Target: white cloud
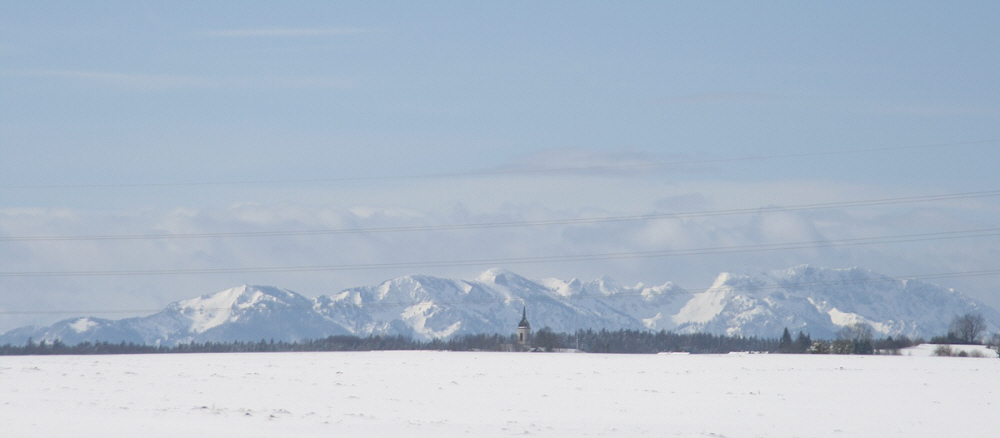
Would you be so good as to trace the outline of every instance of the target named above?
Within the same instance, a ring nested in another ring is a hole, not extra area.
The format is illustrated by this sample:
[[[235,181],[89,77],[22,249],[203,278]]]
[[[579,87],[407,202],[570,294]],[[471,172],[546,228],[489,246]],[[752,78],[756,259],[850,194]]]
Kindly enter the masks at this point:
[[[535,278],[547,277],[591,279],[606,274],[625,283],[659,284],[669,280],[691,288],[706,287],[718,272],[779,269],[803,263],[834,267],[860,266],[895,275],[996,269],[988,261],[1000,258],[998,237],[773,251],[734,251],[696,254],[569,261],[463,264],[468,261],[652,251],[682,251],[709,248],[750,247],[766,244],[845,239],[940,231],[942,226],[971,229],[981,226],[964,219],[970,211],[996,212],[996,206],[981,199],[951,201],[947,204],[870,206],[845,209],[787,211],[770,207],[755,213],[723,214],[671,219],[596,222],[575,224],[435,229],[452,225],[688,212],[718,210],[907,196],[874,188],[814,182],[795,182],[749,185],[734,183],[659,183],[648,177],[616,178],[534,176],[419,180],[388,191],[382,184],[294,194],[258,194],[260,200],[219,207],[210,204],[169,209],[82,211],[63,209],[0,209],[0,236],[89,235],[186,233],[211,235],[197,238],[25,242],[4,240],[0,260],[3,272],[175,270],[381,264],[383,268],[301,272],[236,272],[206,275],[189,274],[85,276],[0,276],[0,291],[0,308],[11,310],[157,308],[173,301],[245,283],[272,284],[313,296],[413,273],[469,278],[496,264]],[[252,237],[223,235],[229,233],[387,227],[420,229],[369,233],[297,234]],[[983,298],[995,293],[996,277],[981,277],[940,283]],[[0,331],[28,322],[42,322],[72,315],[0,315]],[[441,261],[441,266],[416,268],[395,265],[400,263]]]

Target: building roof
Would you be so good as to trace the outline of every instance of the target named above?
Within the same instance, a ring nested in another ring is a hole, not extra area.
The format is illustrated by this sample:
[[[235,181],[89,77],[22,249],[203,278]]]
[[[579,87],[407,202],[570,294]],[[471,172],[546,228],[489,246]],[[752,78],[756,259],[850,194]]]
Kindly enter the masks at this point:
[[[526,307],[525,307],[522,314],[522,318],[518,325],[518,328],[526,328],[530,329],[530,324],[527,319],[526,316]]]

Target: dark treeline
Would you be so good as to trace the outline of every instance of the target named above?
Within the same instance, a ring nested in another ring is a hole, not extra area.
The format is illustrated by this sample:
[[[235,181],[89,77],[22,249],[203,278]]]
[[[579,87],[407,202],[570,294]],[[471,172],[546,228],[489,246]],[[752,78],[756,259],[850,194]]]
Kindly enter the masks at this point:
[[[431,349],[425,347],[426,343],[399,336],[374,336],[366,337],[344,336],[331,336],[317,340],[306,340],[291,342],[285,341],[263,340],[256,342],[233,341],[225,342],[184,343],[173,346],[153,346],[133,343],[85,342],[73,345],[66,345],[60,341],[35,343],[30,339],[23,347],[7,344],[0,347],[0,355],[48,355],[125,354],[212,353],[266,352],[345,351],[403,350]]]
[[[30,340],[24,345],[0,345],[0,355],[61,355],[203,353],[350,351],[409,350],[478,351],[510,351],[518,349],[514,335],[476,334],[458,336],[445,340],[421,341],[402,336],[332,336],[317,340],[285,341],[263,340],[256,342],[212,342],[180,344],[175,346],[153,346],[133,343],[85,342],[73,345],[67,345],[58,340],[53,342],[35,342]],[[655,353],[662,352],[727,353],[733,351],[774,351],[779,344],[778,339],[700,334],[678,334],[664,331],[652,332],[633,330],[601,331],[581,330],[574,333],[558,333],[546,328],[533,335],[532,346],[535,350],[546,351],[569,349],[597,353]]]
[[[738,351],[774,351],[778,345],[778,339],[751,337],[715,335],[706,333],[682,334],[664,331],[654,332],[635,330],[606,331],[580,330],[572,334],[558,333],[544,328],[533,335],[532,345],[536,348],[547,351],[567,348],[596,353],[638,353],[683,352],[706,354],[717,354]]]

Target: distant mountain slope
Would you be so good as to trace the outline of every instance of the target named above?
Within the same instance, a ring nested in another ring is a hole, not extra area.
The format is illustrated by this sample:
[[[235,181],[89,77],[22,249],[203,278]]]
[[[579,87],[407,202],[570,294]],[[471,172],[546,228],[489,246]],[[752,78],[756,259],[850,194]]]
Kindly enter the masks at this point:
[[[951,317],[969,312],[981,312],[994,332],[1000,325],[1000,313],[962,294],[921,281],[897,280],[859,268],[831,269],[801,266],[781,271],[752,275],[720,274],[709,289],[695,293],[670,283],[658,286],[623,286],[606,276],[593,281],[545,279],[533,281],[506,270],[490,269],[473,280],[448,279],[422,275],[411,275],[311,299],[285,289],[247,285],[172,303],[160,312],[149,316],[116,320],[86,317],[68,319],[47,327],[23,327],[0,335],[0,344],[59,339],[68,344],[90,341],[127,342],[166,345],[191,342],[282,340],[291,341],[345,334],[364,336],[372,334],[406,335],[421,339],[445,338],[464,334],[513,332],[525,306],[533,327],[569,332],[581,329],[603,329],[666,330],[750,336],[777,337],[786,327],[793,331],[803,331],[817,338],[831,338],[844,326],[859,322],[870,323],[878,334],[928,337],[945,333]]]
[[[710,289],[689,301],[676,317],[679,323],[677,330],[683,332],[706,332],[735,335],[776,336],[786,327],[793,331],[801,330],[819,338],[832,338],[842,327],[859,322],[869,323],[876,332],[885,335],[903,335],[928,338],[946,333],[952,317],[970,312],[981,313],[989,321],[991,333],[1000,327],[1000,313],[969,297],[953,290],[917,280],[899,280],[858,268],[834,269],[800,266],[786,270],[751,276],[745,275],[721,274]]]
[[[114,320],[86,317],[67,319],[48,327],[15,329],[0,336],[0,343],[23,343],[30,337],[36,341],[60,339],[68,345],[87,341],[130,342],[154,345],[173,345],[195,341],[258,341],[262,339],[286,340],[290,341],[350,333],[332,324],[313,310],[313,301],[294,292],[271,287],[246,285],[169,304],[163,311],[149,316]]]

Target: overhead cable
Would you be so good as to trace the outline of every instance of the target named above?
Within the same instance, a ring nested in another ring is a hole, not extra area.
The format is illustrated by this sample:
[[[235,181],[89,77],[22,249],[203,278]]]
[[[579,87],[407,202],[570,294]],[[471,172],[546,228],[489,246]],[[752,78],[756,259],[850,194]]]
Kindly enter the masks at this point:
[[[0,186],[0,190],[25,189],[83,189],[106,188],[132,188],[242,185],[288,184],[366,181],[431,179],[536,174],[545,174],[569,172],[655,168],[749,161],[843,155],[877,152],[980,145],[994,143],[1000,143],[1000,139],[952,142],[902,146],[895,146],[855,149],[734,157],[665,161],[638,163],[553,167],[509,168],[488,169],[475,171],[402,175],[387,175],[323,178],[226,181],[174,182],[127,183],[64,184],[42,185],[18,185]]]
[[[875,199],[754,208],[715,210],[639,215],[521,221],[488,222],[442,225],[383,227],[265,231],[199,233],[166,233],[144,234],[92,235],[68,235],[0,236],[0,242],[11,241],[31,242],[52,241],[82,241],[172,239],[265,237],[352,234],[435,231],[567,225],[572,225],[678,219],[776,212],[784,212],[902,204],[931,202],[1000,196],[1000,190],[981,191],[922,196]]]
[[[929,274],[830,281],[820,281],[794,284],[795,289],[850,285],[859,285],[948,278],[959,278],[1000,275],[1000,269],[994,270],[964,271]],[[693,295],[716,291],[726,293],[726,288],[734,292],[755,292],[788,289],[790,285],[782,284],[779,279],[773,284],[739,285],[721,285],[721,289],[715,287],[707,289],[674,288],[652,293],[658,296]],[[165,309],[92,309],[88,310],[0,310],[0,315],[48,315],[71,314],[83,315],[104,314],[135,314],[160,312]],[[635,288],[631,291],[607,295],[577,294],[562,298],[578,301],[591,299],[600,300],[622,298],[647,294],[649,288]],[[505,298],[468,298],[459,300],[443,301],[435,300],[436,305],[453,305],[505,303],[509,300]],[[423,301],[364,302],[359,306],[380,308],[387,307],[407,307],[423,303]],[[192,309],[198,313],[210,312],[234,312],[234,307],[197,307]],[[303,310],[313,308],[313,306],[288,306],[284,307],[274,307],[270,310]],[[549,295],[525,298],[527,302],[538,301],[550,301],[553,297]]]
[[[352,271],[357,270],[441,267],[481,266],[566,262],[643,258],[651,258],[785,250],[896,243],[965,238],[1000,236],[1000,228],[983,229],[844,239],[794,242],[669,250],[542,256],[407,262],[328,265],[227,268],[155,269],[127,270],[53,271],[0,271],[0,277],[43,277],[175,275],[276,272]]]

